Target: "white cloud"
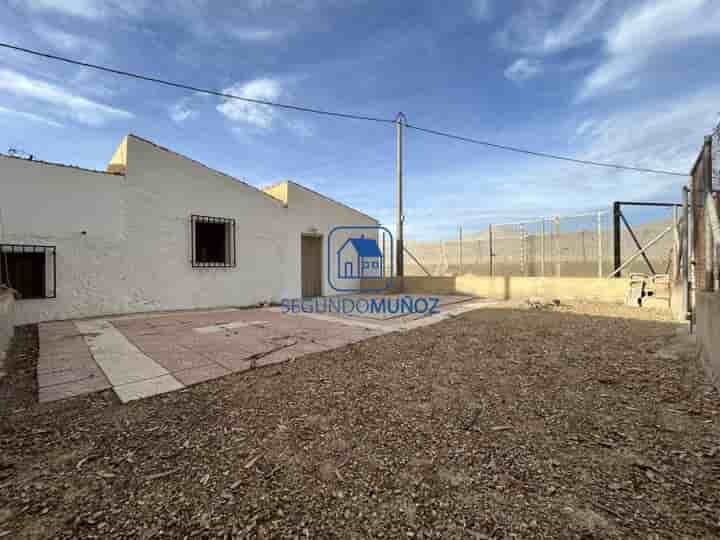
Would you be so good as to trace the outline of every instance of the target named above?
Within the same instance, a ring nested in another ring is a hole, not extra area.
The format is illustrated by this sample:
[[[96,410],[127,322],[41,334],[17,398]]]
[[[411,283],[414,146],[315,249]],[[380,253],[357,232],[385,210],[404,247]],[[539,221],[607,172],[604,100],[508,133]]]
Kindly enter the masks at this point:
[[[85,53],[98,53],[104,50],[103,44],[87,37],[69,33],[49,26],[44,24],[38,24],[33,27],[34,33],[50,44],[55,48],[64,51],[81,51]]]
[[[268,105],[253,103],[232,99],[226,99],[223,103],[217,106],[217,110],[230,120],[247,124],[256,127],[267,129],[271,127],[276,111]],[[237,83],[223,90],[223,93],[235,95],[246,98],[264,101],[275,101],[281,96],[283,92],[280,82],[274,79],[266,78],[260,78],[249,82]]]
[[[471,15],[477,20],[482,21],[486,21],[492,18],[492,6],[490,0],[471,0]]]
[[[139,15],[146,7],[145,0],[30,0],[11,0],[13,4],[38,12],[52,12],[70,16],[94,20],[101,19],[116,15],[135,16]]]
[[[13,4],[25,6],[33,11],[50,11],[83,18],[92,19],[102,18],[105,14],[106,7],[103,2],[99,2],[95,0],[65,0],[61,1],[51,0],[13,0]]]
[[[720,3],[714,0],[686,0],[671,2],[646,1],[638,7],[628,10],[605,35],[605,47],[608,58],[586,78],[579,94],[579,100],[599,94],[610,92],[631,86],[636,82],[635,78],[652,58],[690,40],[710,36],[720,36]]]
[[[425,198],[407,205],[409,239],[429,239],[453,234],[462,223],[466,237],[487,227],[473,229],[473,223],[515,221],[545,215],[574,213],[609,208],[614,200],[646,200],[679,201],[687,177],[649,174],[573,164],[498,151],[483,155],[482,161],[462,163],[456,168],[443,168],[443,186],[460,187],[449,194],[426,193]],[[552,140],[566,137],[567,125],[562,122],[555,126],[544,123],[539,130],[545,135],[523,141],[522,146],[591,160],[688,173],[703,143],[703,136],[710,132],[717,119],[715,115],[720,98],[720,84],[698,92],[666,100],[657,100],[606,115],[595,113],[591,118],[578,120],[573,144],[563,147],[553,147]],[[418,172],[414,182],[431,186],[437,171]],[[373,209],[371,214],[391,223],[392,217]],[[524,134],[538,126],[530,124],[522,127]],[[475,180],[479,173],[485,180],[480,188]],[[498,166],[487,166],[496,159]]]
[[[190,98],[184,98],[170,106],[169,111],[170,116],[173,121],[178,124],[181,124],[194,117],[198,114],[196,110],[190,108]]]
[[[567,3],[544,0],[535,0],[528,3],[524,9],[511,17],[507,23],[496,35],[496,39],[502,47],[531,54],[552,54],[576,47],[599,37],[597,21],[602,14],[608,0],[582,0],[575,2],[569,8]]]
[[[506,68],[504,72],[505,77],[517,83],[533,78],[541,74],[543,70],[542,65],[539,61],[533,59],[523,58],[519,58]]]
[[[50,104],[55,106],[57,114],[69,117],[78,122],[95,126],[102,125],[108,121],[128,119],[133,117],[132,113],[105,105],[71,93],[60,87],[38,79],[33,79],[14,71],[6,69],[0,69],[0,89],[19,96]]]
[[[618,112],[602,117],[597,116],[582,122],[576,130],[580,147],[579,157],[596,161],[618,163],[645,168],[659,169],[688,173],[703,143],[703,138],[713,127],[714,116],[707,111],[716,111],[720,98],[720,86],[713,86],[698,92],[672,99],[655,101],[633,109]],[[551,196],[568,197],[580,204],[585,203],[589,206],[600,201],[609,201],[622,198],[648,200],[659,197],[671,197],[676,200],[680,198],[680,188],[686,180],[681,177],[615,171],[592,167],[567,166],[566,173],[555,173],[557,180],[551,188]]]
[[[18,111],[0,106],[0,115],[10,116],[27,120],[34,122],[41,123],[48,126],[55,127],[62,127],[62,124],[53,120],[33,113]]]
[[[264,42],[276,40],[282,36],[282,33],[277,31],[261,28],[231,28],[229,34],[241,41],[256,42]]]

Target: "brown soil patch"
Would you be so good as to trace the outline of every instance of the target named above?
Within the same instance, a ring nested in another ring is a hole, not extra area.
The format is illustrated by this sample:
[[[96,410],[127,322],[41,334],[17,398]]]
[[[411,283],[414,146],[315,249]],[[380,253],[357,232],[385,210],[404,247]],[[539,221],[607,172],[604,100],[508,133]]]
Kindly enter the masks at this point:
[[[21,401],[0,417],[0,534],[8,538],[580,538],[708,538],[720,535],[720,442],[718,424],[720,397],[704,380],[688,347],[678,347],[677,326],[649,312],[618,306],[582,305],[538,310],[488,308],[408,333],[388,335],[279,366],[236,375],[124,406],[104,394],[28,407]]]

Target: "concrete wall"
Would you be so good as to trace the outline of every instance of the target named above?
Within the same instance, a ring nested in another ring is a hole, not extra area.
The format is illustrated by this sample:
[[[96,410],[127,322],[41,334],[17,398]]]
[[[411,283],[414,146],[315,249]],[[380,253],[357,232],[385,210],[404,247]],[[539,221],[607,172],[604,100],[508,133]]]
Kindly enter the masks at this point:
[[[505,299],[515,299],[533,297],[567,300],[581,299],[608,302],[622,302],[627,292],[629,280],[623,279],[589,278],[572,278],[568,277],[552,278],[521,277],[505,276],[492,278],[482,276],[462,275],[456,277],[456,292]]]
[[[118,303],[112,294],[126,278],[127,271],[125,210],[126,177],[63,166],[0,156],[0,209],[2,213],[3,233],[0,242],[9,243],[56,245],[57,299],[26,299],[16,302],[16,324],[111,311]]]
[[[322,239],[323,268],[322,285],[323,295],[341,294],[330,286],[327,277],[328,272],[332,272],[336,288],[359,289],[360,280],[337,280],[337,268],[334,257],[336,252],[352,233],[348,231],[334,232],[329,243],[328,236],[334,227],[351,226],[377,227],[378,222],[372,218],[349,207],[333,201],[318,193],[293,182],[289,181],[282,184],[287,203],[285,218],[289,236],[288,255],[285,267],[286,292],[285,297],[299,297],[301,289],[301,259],[300,250],[302,233],[320,235]],[[366,231],[366,237],[376,237],[376,231]]]
[[[454,294],[456,291],[456,277],[432,277],[406,276],[399,280],[398,284],[403,292],[411,294]]]
[[[494,278],[467,274],[454,277],[404,277],[403,282],[403,293],[430,293],[449,294],[458,293],[505,300],[538,297],[550,299],[572,300],[579,299],[607,302],[623,302],[628,289],[628,279],[569,278],[537,278],[502,276]]]
[[[14,332],[14,305],[15,307],[14,293],[8,289],[0,288],[0,362],[4,359]]]
[[[716,386],[720,386],[720,293],[714,292],[704,292],[696,291],[695,296],[695,323],[697,343],[705,369]]]
[[[327,238],[329,231],[337,225],[377,225],[376,220],[291,182],[287,188],[287,206],[279,199],[203,165],[137,137],[129,135],[112,158],[113,170],[126,170],[126,175],[106,174],[12,158],[0,158],[0,200],[4,226],[2,242],[56,245],[57,249],[57,299],[22,300],[17,303],[16,324],[48,320],[141,311],[251,305],[263,301],[279,302],[284,298],[301,296],[301,235],[306,232]],[[192,268],[190,214],[236,219],[237,266],[233,268]],[[324,294],[334,294],[323,275]]]

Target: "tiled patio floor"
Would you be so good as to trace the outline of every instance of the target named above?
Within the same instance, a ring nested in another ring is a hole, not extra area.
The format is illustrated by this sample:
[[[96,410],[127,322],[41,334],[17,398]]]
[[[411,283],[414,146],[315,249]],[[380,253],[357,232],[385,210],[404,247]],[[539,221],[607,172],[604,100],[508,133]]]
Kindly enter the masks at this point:
[[[132,315],[104,318],[44,323],[39,325],[40,351],[37,371],[40,403],[112,388],[123,402],[183,388],[187,386],[237,372],[283,362],[311,353],[333,349],[389,332],[403,330],[441,320],[451,314],[472,309],[476,302],[458,304],[463,298],[453,297],[446,300],[443,314],[425,318],[405,317],[390,320],[351,318],[336,315],[284,313],[278,308],[232,309]]]

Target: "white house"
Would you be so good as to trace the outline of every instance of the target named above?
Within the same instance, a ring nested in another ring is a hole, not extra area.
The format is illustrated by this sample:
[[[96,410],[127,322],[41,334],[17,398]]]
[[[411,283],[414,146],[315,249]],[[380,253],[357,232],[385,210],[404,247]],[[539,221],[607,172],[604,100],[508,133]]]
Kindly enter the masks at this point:
[[[377,227],[377,220],[289,180],[261,190],[132,134],[121,142],[105,172],[0,155],[0,280],[8,283],[24,297],[16,303],[16,324],[58,319],[142,311],[249,305],[291,298],[336,294],[328,282],[339,277],[329,258],[347,239],[350,233],[330,234],[336,227]],[[347,285],[359,285],[359,280],[342,280]]]

